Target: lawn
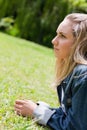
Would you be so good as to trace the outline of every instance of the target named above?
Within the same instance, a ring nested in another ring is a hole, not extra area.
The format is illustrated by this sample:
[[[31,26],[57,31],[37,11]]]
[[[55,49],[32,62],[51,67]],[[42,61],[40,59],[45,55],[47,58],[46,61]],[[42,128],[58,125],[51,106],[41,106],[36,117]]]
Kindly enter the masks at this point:
[[[56,92],[52,86],[52,85],[54,78],[54,71],[55,61],[53,53],[53,50],[36,44],[22,39],[15,38],[11,36],[1,33],[0,34],[0,130],[49,130],[49,128],[44,127],[37,125],[34,121],[29,118],[24,118],[20,116],[17,116],[14,111],[14,103],[16,99],[31,99],[35,101],[35,102],[40,101],[44,101],[50,104],[51,106],[55,107],[58,105],[57,102],[57,96]]]

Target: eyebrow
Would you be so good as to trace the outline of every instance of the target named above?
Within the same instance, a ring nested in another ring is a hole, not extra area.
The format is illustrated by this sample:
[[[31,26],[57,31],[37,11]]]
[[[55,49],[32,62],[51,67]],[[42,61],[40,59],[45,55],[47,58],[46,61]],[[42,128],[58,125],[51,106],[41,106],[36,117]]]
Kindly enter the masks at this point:
[[[59,34],[61,34],[65,35],[67,34],[61,31],[56,30],[58,31],[56,31],[57,35],[59,31]]]

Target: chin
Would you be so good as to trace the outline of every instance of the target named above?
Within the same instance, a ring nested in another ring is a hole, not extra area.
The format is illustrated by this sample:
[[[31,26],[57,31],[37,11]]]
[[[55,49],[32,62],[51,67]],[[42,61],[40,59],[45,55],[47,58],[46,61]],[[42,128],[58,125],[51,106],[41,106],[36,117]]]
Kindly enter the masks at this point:
[[[58,54],[55,50],[54,53],[55,57],[58,57]]]
[[[59,59],[59,56],[56,54],[54,54],[55,57]]]

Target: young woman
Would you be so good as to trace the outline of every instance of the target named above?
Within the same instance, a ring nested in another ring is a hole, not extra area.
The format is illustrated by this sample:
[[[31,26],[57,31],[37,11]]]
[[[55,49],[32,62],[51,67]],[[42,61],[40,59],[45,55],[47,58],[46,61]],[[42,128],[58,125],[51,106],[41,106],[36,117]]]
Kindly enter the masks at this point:
[[[52,41],[53,46],[56,59],[56,85],[60,103],[60,107],[56,108],[52,108],[47,104],[43,102],[34,103],[33,101],[29,100],[17,100],[15,103],[15,110],[18,115],[26,116],[30,116],[36,119],[39,124],[47,126],[54,130],[87,130],[87,14],[76,13],[72,13],[72,14],[67,15],[63,21],[60,24],[56,31],[57,35],[56,36]]]

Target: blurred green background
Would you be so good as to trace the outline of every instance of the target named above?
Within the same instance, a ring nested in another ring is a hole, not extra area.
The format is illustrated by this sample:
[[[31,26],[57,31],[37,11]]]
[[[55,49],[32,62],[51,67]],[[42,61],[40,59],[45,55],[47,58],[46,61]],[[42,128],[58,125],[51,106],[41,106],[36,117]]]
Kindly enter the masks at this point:
[[[87,13],[87,0],[0,0],[0,30],[11,35],[33,41],[37,43],[48,47],[52,47],[51,43],[50,45],[52,39],[55,35],[56,34],[55,31],[57,27],[59,24],[68,13],[76,12],[80,12]]]

